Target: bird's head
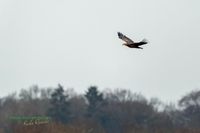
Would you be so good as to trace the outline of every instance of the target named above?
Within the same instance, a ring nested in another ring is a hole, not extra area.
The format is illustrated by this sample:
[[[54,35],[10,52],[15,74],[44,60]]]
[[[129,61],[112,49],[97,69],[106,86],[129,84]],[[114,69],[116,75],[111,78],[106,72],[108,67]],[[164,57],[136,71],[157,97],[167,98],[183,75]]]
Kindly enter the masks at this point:
[[[125,43],[121,44],[124,46],[127,46],[127,44]]]

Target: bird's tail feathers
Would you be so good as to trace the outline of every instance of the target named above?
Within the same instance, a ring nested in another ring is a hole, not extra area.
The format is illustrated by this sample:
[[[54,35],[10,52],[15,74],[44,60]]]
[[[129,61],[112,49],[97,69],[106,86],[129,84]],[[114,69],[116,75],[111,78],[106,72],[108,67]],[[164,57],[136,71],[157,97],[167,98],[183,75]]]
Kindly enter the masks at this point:
[[[145,44],[149,43],[147,39],[144,38],[141,42],[141,43],[145,43]]]

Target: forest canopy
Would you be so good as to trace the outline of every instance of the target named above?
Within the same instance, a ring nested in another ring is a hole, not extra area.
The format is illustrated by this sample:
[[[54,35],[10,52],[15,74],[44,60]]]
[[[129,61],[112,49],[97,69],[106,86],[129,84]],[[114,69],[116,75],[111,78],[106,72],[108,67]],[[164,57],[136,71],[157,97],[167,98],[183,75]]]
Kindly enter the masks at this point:
[[[106,89],[106,91],[99,91],[98,86],[91,86],[87,88],[84,94],[78,94],[72,89],[65,89],[61,84],[54,88],[41,88],[36,85],[34,85],[26,89],[22,89],[19,93],[13,93],[7,96],[0,98],[0,133],[22,133],[24,132],[31,133],[35,132],[40,133],[48,130],[49,133],[60,132],[78,133],[82,132],[101,133],[128,133],[132,132],[145,133],[163,133],[161,132],[170,133],[187,133],[191,132],[195,133],[200,132],[200,90],[194,90],[184,96],[177,101],[177,105],[174,103],[166,104],[162,102],[157,98],[152,98],[148,100],[145,96],[139,93],[135,93],[129,90],[123,89]],[[45,117],[52,118],[45,122],[39,121],[24,125],[24,121],[12,121],[8,118],[16,116],[25,117]]]

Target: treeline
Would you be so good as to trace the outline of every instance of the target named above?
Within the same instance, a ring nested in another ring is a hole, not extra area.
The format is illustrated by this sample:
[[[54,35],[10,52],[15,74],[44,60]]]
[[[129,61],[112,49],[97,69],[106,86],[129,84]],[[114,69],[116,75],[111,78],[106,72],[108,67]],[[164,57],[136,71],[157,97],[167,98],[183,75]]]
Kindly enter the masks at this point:
[[[148,100],[141,94],[131,92],[130,90],[121,89],[107,90],[100,92],[96,86],[89,87],[84,94],[78,94],[72,89],[64,89],[64,87],[60,85],[54,88],[39,88],[36,84],[27,89],[23,89],[18,93],[14,93],[0,99],[0,133],[74,133],[200,133],[200,90],[194,90],[182,97],[178,102],[178,107],[173,104],[164,104],[159,99],[155,98]],[[9,117],[13,116],[47,116],[51,118],[50,123],[42,124],[24,125],[23,122],[16,122],[10,121]]]

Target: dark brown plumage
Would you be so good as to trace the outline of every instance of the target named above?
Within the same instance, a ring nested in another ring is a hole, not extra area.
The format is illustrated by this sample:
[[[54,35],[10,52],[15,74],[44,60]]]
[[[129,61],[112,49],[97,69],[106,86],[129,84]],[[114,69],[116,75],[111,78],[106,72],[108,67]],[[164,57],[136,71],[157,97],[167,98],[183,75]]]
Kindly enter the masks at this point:
[[[124,35],[122,33],[118,32],[118,37],[127,43],[124,43],[122,44],[130,48],[134,48],[143,49],[142,47],[138,47],[140,46],[148,43],[146,39],[143,39],[143,40],[139,42],[135,42],[130,39]]]

